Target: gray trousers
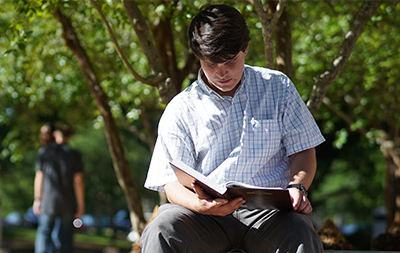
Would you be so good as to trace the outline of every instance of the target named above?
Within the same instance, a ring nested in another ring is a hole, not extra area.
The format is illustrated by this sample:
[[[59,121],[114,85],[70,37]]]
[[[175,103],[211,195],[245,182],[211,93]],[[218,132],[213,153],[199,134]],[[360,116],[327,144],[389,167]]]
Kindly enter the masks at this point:
[[[251,210],[240,208],[230,215],[224,217],[198,214],[178,205],[172,204],[164,204],[159,209],[158,215],[145,229],[141,238],[142,253],[197,253],[224,253],[234,249],[239,249],[249,253],[319,253],[323,252],[322,242],[315,232],[310,215],[304,215],[292,212],[286,212],[274,210]]]

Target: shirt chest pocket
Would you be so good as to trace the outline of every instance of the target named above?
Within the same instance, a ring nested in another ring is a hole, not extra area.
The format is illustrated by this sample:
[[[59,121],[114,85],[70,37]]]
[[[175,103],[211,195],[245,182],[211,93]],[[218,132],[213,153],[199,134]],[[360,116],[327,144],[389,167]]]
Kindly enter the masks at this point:
[[[243,135],[243,140],[242,144],[245,155],[254,159],[263,159],[261,160],[269,159],[279,151],[281,144],[281,132],[278,120],[259,120],[252,118],[247,120]]]

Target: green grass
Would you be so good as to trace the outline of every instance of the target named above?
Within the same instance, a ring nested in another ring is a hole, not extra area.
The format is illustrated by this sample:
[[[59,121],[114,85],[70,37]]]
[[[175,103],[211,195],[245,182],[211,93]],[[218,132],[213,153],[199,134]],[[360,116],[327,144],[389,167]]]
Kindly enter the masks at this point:
[[[3,228],[3,238],[22,239],[29,241],[34,241],[36,236],[36,230],[19,228],[13,228],[11,229]]]
[[[113,231],[109,229],[105,231],[102,231],[102,235],[81,233],[74,233],[74,242],[83,242],[88,243],[95,244],[99,246],[107,246],[111,245],[122,250],[130,250],[132,247],[132,243],[125,239],[125,234],[117,233],[116,238],[112,238]],[[36,230],[32,229],[19,228],[15,228],[9,229],[3,228],[3,239],[9,238],[12,239],[17,239],[27,241],[34,242],[36,235]]]

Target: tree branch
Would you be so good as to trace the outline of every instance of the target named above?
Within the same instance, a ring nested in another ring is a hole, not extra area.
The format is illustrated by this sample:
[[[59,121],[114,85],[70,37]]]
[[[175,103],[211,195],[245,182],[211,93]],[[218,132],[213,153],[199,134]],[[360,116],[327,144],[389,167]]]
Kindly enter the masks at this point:
[[[349,126],[350,128],[354,123],[354,121],[346,114],[342,111],[337,108],[336,107],[330,100],[329,98],[325,97],[323,99],[323,103],[334,113],[347,123]],[[366,130],[361,128],[357,128],[356,130],[361,134],[365,136],[366,136],[367,132]]]
[[[145,84],[151,85],[155,86],[153,81],[152,78],[144,78],[139,75],[133,68],[125,56],[120,47],[114,33],[111,28],[103,13],[98,5],[94,0],[90,0],[90,1],[98,12],[100,16],[102,21],[105,26],[116,49],[116,50],[124,64],[130,72],[131,72],[135,79]]]
[[[169,77],[167,76],[166,72],[163,68],[155,47],[152,41],[150,30],[147,23],[137,5],[136,1],[130,0],[122,0],[129,20],[137,35],[142,49],[148,61],[149,67],[151,71],[154,78],[154,86],[158,87],[160,95],[160,98],[163,103],[168,103],[177,93],[177,92]]]
[[[393,163],[397,168],[396,168],[400,173],[400,158],[396,151],[396,146],[395,141],[388,139],[390,138],[388,134],[384,130],[380,130],[378,133],[378,137],[376,139],[376,143],[379,144],[382,152],[386,157],[390,157]]]
[[[275,27],[282,14],[284,10],[286,0],[279,0],[278,4],[277,5],[274,13],[271,20],[273,28],[274,27]]]
[[[338,53],[333,62],[332,66],[322,74],[314,78],[315,83],[309,99],[307,105],[311,113],[315,115],[319,108],[330,86],[337,78],[341,73],[343,69],[347,62],[350,55],[353,50],[356,43],[364,28],[366,23],[372,15],[382,2],[383,1],[364,1],[362,5],[355,16],[351,22],[350,29],[347,33]]]
[[[150,118],[147,111],[148,107],[142,104],[140,107],[141,112],[139,117],[147,133],[144,133],[134,125],[129,124],[129,122],[126,116],[127,112],[126,107],[125,105],[120,103],[120,107],[123,113],[122,116],[124,119],[123,123],[126,129],[128,129],[130,133],[131,133],[138,138],[149,147],[150,150],[153,151],[155,142],[156,141],[156,137],[154,133],[154,127],[152,126]]]

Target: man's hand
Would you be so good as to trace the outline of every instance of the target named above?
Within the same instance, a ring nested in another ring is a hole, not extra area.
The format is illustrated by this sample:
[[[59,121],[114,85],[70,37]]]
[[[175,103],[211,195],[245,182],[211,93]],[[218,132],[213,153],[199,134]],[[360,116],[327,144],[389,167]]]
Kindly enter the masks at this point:
[[[82,206],[78,206],[76,211],[74,215],[74,218],[79,218],[85,214],[85,208]]]
[[[197,195],[198,201],[197,207],[195,211],[202,214],[212,215],[219,216],[224,216],[228,215],[232,213],[242,205],[246,201],[240,197],[230,200],[225,199],[221,198],[213,199],[206,193],[201,189],[201,187],[196,184],[192,184],[193,189]]]
[[[308,199],[299,189],[295,188],[289,188],[288,190],[292,201],[293,210],[298,213],[305,214],[307,214],[311,212],[312,211],[312,207],[310,202]]]
[[[165,191],[169,201],[172,203],[180,205],[188,209],[198,213],[207,215],[224,216],[228,215],[232,213],[242,205],[245,201],[241,197],[230,200],[220,198],[218,199],[214,199],[202,190],[200,186],[192,184],[193,191],[191,191],[182,185],[178,182],[172,182],[165,185],[164,186]]]
[[[41,212],[40,211],[40,206],[41,200],[39,199],[35,199],[33,205],[33,211],[36,216],[39,216]]]

